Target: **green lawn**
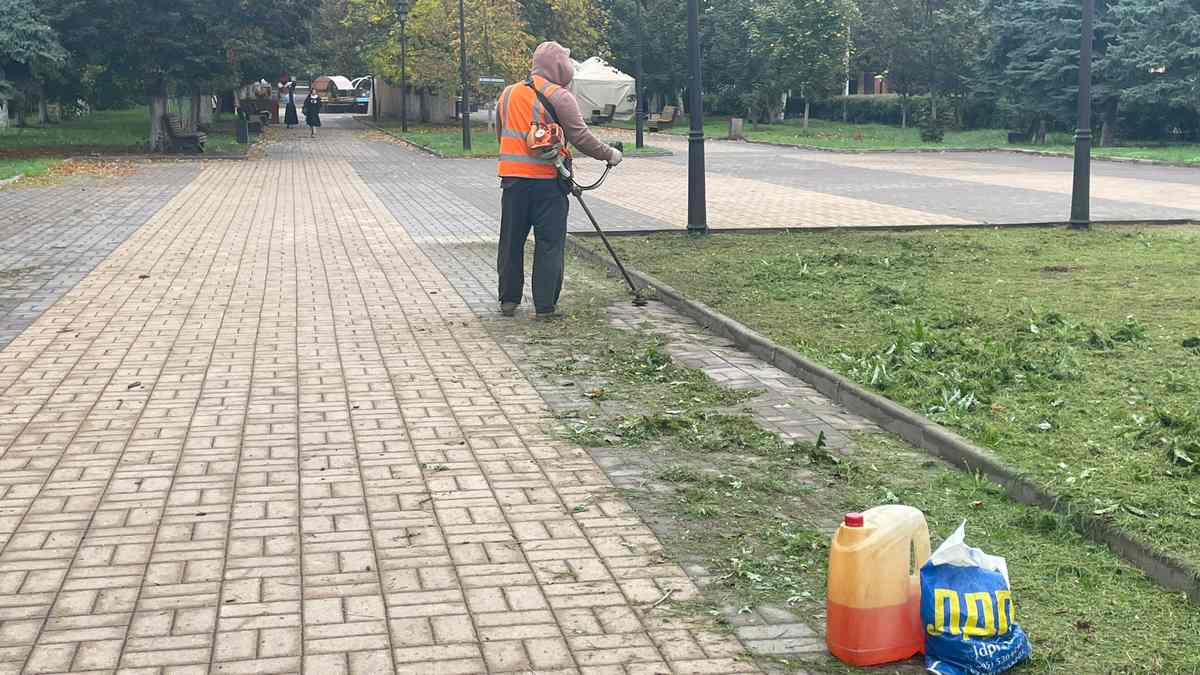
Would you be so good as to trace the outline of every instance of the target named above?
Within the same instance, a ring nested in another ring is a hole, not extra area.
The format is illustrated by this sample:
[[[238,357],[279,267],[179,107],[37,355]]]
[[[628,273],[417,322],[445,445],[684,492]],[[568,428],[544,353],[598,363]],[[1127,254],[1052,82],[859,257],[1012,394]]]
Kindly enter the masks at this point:
[[[1109,518],[1156,547],[1200,566],[1200,351],[1200,305],[1190,280],[1200,273],[1200,227],[1171,228],[1101,228],[1083,233],[1060,230],[964,230],[911,233],[802,233],[759,236],[620,238],[615,242],[630,263],[823,364],[966,435],[1080,509]]]
[[[499,143],[494,131],[489,131],[485,125],[474,125],[472,129],[472,149],[470,153],[464,153],[462,146],[462,126],[432,125],[409,125],[409,133],[401,132],[399,122],[389,119],[376,125],[397,137],[402,138],[446,157],[496,157],[499,153]],[[626,147],[625,156],[631,157],[642,156],[657,156],[671,153],[665,150],[648,145],[637,151],[630,142]]]
[[[33,159],[0,159],[0,180],[19,175],[30,177],[40,175],[59,162],[59,160],[47,158],[35,158]]]
[[[813,444],[787,444],[765,431],[744,411],[757,392],[730,390],[672,360],[662,339],[648,333],[622,331],[608,324],[607,305],[629,302],[620,283],[576,262],[570,265],[562,322],[529,327],[530,365],[551,383],[574,383],[585,389],[590,406],[560,417],[564,433],[574,444],[605,447],[625,472],[637,468],[641,487],[621,491],[642,518],[657,528],[669,561],[701,561],[718,581],[706,588],[704,603],[679,603],[668,611],[711,617],[717,608],[772,604],[792,606],[802,620],[821,626],[829,535],[842,513],[884,503],[905,503],[923,510],[936,544],[966,518],[968,543],[1008,559],[1019,621],[1033,642],[1033,658],[1016,673],[1195,673],[1200,666],[1200,613],[1179,594],[1163,591],[1104,547],[1087,541],[1063,518],[1011,502],[999,486],[956,470],[885,435],[866,435],[856,439],[857,450],[848,458]],[[787,299],[821,293],[841,297],[832,279],[802,290],[773,283],[774,295],[749,303],[742,281],[753,279],[756,287],[783,276],[754,269],[764,259],[773,268],[803,251],[842,252],[846,242],[825,240],[798,245],[799,237],[714,239],[701,241],[621,238],[622,248],[643,266],[676,269],[675,283],[694,292],[698,284],[713,289],[705,298],[728,297],[727,306],[763,306],[783,313],[777,324],[799,335],[814,329],[822,336],[841,332],[833,319],[808,320],[811,308],[787,304]],[[791,666],[804,672],[846,672],[850,670],[825,656]],[[868,255],[900,262],[906,248],[883,240]],[[834,274],[814,258],[802,278]],[[858,283],[851,279],[848,294],[859,293]]]
[[[59,156],[97,152],[117,154],[144,152],[149,126],[149,112],[144,106],[132,109],[112,111],[98,111],[86,116],[60,124],[19,128],[11,127],[0,131],[0,156]],[[244,153],[249,146],[236,144],[233,116],[214,119],[214,127],[208,134],[206,153]]]
[[[947,131],[943,144],[922,143],[918,129],[874,124],[849,124],[813,119],[805,130],[799,120],[788,120],[782,124],[746,126],[746,135],[749,140],[839,150],[974,149],[1026,149],[1065,154],[1073,154],[1073,138],[1070,134],[1050,133],[1048,145],[1008,145],[1006,130],[994,129],[962,131]],[[1192,143],[1160,146],[1135,146],[1093,147],[1093,155],[1200,164],[1200,146]],[[728,134],[728,118],[708,117],[705,122],[706,137],[725,138]],[[688,120],[682,117],[666,133],[685,136],[688,132]],[[618,127],[632,129],[632,123],[616,123]]]

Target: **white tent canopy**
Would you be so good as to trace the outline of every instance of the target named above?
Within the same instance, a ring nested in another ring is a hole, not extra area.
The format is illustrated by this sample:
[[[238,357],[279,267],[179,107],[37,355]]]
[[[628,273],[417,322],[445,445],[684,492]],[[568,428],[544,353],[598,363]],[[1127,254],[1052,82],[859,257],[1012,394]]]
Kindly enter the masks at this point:
[[[569,87],[579,101],[580,108],[587,119],[593,111],[603,111],[605,105],[613,105],[617,108],[613,118],[621,120],[631,120],[636,109],[635,79],[613,67],[598,57],[593,57],[581,62],[574,62],[574,77]]]

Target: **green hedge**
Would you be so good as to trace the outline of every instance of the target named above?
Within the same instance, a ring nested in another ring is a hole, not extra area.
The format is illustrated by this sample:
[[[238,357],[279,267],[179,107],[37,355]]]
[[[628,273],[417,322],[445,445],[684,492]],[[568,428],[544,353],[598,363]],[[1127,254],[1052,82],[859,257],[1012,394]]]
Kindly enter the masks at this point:
[[[900,125],[902,120],[902,98],[894,95],[853,95],[846,97],[836,97],[822,101],[813,101],[810,113],[813,117],[834,121],[842,121],[844,108],[846,113],[846,121],[857,124],[869,123],[891,125]],[[924,96],[908,97],[909,113],[909,122],[913,125],[913,112],[927,105],[928,97]]]

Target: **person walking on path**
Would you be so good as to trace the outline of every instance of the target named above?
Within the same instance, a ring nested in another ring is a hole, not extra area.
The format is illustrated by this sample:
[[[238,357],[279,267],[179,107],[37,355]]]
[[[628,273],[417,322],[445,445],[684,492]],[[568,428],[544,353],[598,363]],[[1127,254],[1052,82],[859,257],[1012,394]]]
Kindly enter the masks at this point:
[[[304,101],[302,109],[306,119],[306,123],[310,129],[310,137],[315,135],[315,129],[321,126],[320,114],[321,100],[319,96],[314,92],[310,92]]]
[[[294,98],[296,84],[294,81],[288,83],[287,87],[288,91],[288,96],[285,111],[285,123],[288,129],[299,124],[297,109]]]
[[[551,129],[551,136],[560,136],[584,154],[614,166],[622,160],[622,153],[597,139],[588,129],[575,97],[567,88],[574,75],[569,50],[555,42],[543,42],[534,52],[530,77],[525,81],[508,86],[499,98],[497,132],[500,143],[499,173],[502,188],[501,225],[497,259],[500,310],[504,316],[513,316],[522,300],[524,285],[524,248],[531,228],[535,238],[532,291],[536,317],[547,318],[555,314],[563,282],[569,187],[559,179],[558,163],[570,161],[570,152],[561,141],[548,147],[537,142],[530,148],[531,133]]]

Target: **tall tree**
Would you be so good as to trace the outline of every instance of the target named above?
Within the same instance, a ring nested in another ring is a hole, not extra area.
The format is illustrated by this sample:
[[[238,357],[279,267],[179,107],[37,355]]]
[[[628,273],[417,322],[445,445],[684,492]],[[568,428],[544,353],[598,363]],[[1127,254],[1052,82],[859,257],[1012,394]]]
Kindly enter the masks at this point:
[[[1105,84],[1116,83],[1101,89],[1101,110],[1103,126],[1102,142],[1111,143],[1115,135],[1118,101],[1153,106],[1179,106],[1200,110],[1200,3],[1195,0],[1115,0],[1111,6],[1111,30],[1115,33],[1106,50],[1101,55],[1096,69]]]
[[[478,76],[500,76],[511,82],[525,77],[528,73],[534,41],[520,16],[517,0],[468,0],[465,4],[465,23],[469,84],[478,93]],[[429,91],[453,92],[459,89],[458,3],[454,0],[417,0],[407,16],[409,82],[414,88]],[[394,82],[400,81],[400,28],[392,3],[387,0],[350,0],[347,27],[351,30],[362,30],[373,37],[368,60],[374,72]]]
[[[606,56],[606,47],[603,34],[607,24],[605,9],[594,0],[519,0],[521,15],[529,32],[537,42],[553,40],[571,49],[574,55],[581,60],[591,56]]]
[[[608,17],[608,47],[612,55],[613,64],[627,73],[635,73],[635,62],[638,50],[642,49],[644,77],[643,89],[648,97],[659,97],[668,102],[678,102],[688,77],[687,51],[687,3],[676,0],[602,0],[601,9]],[[701,18],[707,28],[708,20],[707,15]],[[706,69],[713,65],[706,60]]]
[[[1065,127],[1073,126],[1073,112],[1078,96],[1078,65],[1081,36],[1081,3],[1077,0],[985,0],[983,10],[989,42],[981,60],[983,76],[980,89],[1011,104],[1015,123],[1026,128],[1037,141],[1044,142],[1046,130],[1057,121]],[[1118,35],[1111,21],[1110,2],[1097,0],[1095,28],[1097,39],[1093,43],[1094,60],[1101,61],[1106,58],[1107,48]],[[1093,72],[1095,93],[1102,97],[1118,96],[1123,85],[1115,70],[1110,70],[1107,77],[1101,68]]]
[[[4,17],[0,29],[0,126],[8,124],[7,100],[17,98],[20,105],[46,72],[62,64],[67,55],[54,31],[32,0],[0,0],[0,16]]]

